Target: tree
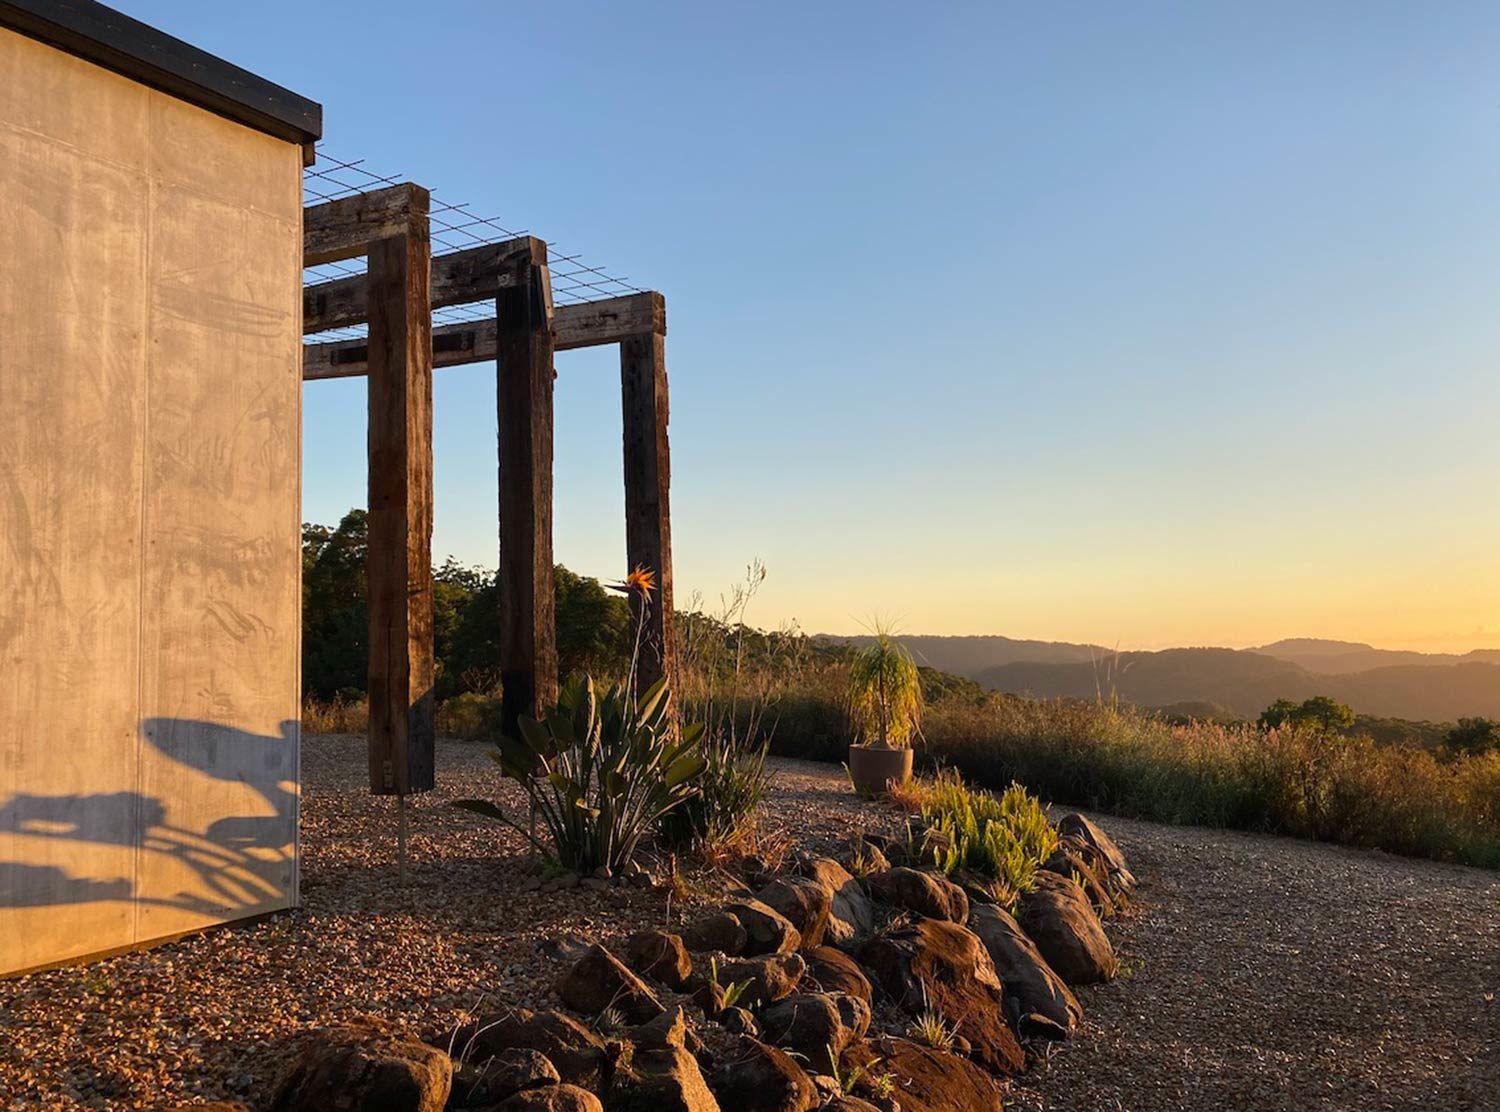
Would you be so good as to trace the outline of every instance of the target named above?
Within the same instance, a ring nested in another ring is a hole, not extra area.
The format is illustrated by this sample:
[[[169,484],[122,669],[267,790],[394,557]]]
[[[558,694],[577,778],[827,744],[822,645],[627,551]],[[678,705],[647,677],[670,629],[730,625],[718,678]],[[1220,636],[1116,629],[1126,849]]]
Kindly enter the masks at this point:
[[[1263,730],[1269,730],[1279,728],[1293,722],[1299,709],[1297,704],[1290,700],[1282,698],[1272,703],[1259,717],[1257,724]]]
[[[1268,730],[1288,726],[1309,729],[1321,734],[1330,735],[1348,730],[1354,724],[1355,716],[1351,708],[1327,696],[1314,696],[1299,704],[1287,699],[1278,699],[1264,710],[1257,721],[1261,729]]]
[[[345,515],[336,529],[306,523],[303,528],[303,692],[326,700],[344,692],[364,691],[367,681],[368,639],[368,617],[366,589],[367,514],[358,508]]]
[[[1297,712],[1295,719],[1298,724],[1311,726],[1319,732],[1325,734],[1332,734],[1342,732],[1350,728],[1354,721],[1354,713],[1351,707],[1339,703],[1327,696],[1315,696],[1302,703]]]
[[[1479,756],[1489,752],[1500,751],[1500,722],[1480,717],[1460,719],[1444,736],[1443,747],[1450,756]]]

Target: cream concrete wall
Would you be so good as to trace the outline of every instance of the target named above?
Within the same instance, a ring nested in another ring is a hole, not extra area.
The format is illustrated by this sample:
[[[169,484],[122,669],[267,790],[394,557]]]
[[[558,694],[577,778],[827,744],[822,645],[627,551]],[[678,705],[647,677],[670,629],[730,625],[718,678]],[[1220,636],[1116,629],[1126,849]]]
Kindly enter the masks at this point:
[[[0,28],[0,974],[103,952],[295,904],[298,776],[301,151],[17,34]]]

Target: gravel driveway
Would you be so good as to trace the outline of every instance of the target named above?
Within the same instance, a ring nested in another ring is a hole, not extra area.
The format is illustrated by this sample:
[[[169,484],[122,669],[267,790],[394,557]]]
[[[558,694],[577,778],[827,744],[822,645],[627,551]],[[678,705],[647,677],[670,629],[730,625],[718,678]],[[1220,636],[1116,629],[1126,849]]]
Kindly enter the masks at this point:
[[[1270,838],[1166,827],[1103,819],[1144,882],[1138,912],[1112,928],[1126,971],[1116,983],[1083,992],[1087,1029],[1014,1088],[1007,1105],[1029,1109],[1500,1108],[1500,875]],[[392,801],[367,796],[362,739],[308,736],[304,745],[304,909],[97,963],[0,982],[0,1109],[155,1108],[168,1098],[262,1096],[289,1032],[370,1012],[426,1030],[451,1022],[470,1008],[545,1002],[554,967],[537,944],[562,931],[609,940],[647,923],[671,923],[680,912],[661,891],[576,889],[547,895],[519,891],[527,850],[507,829],[445,806],[447,799],[471,794],[516,801],[478,744],[440,742],[438,789],[413,805],[411,883],[395,886]],[[852,796],[838,768],[783,760],[765,818],[806,845],[836,845],[853,829],[893,821]]]
[[[1022,1107],[1041,1109],[1498,1109],[1500,1095],[1500,874],[1280,838],[1100,818],[1144,883],[1139,912],[1112,934],[1124,963],[1120,979],[1085,992],[1086,1030],[1026,1078],[1013,1100]]]

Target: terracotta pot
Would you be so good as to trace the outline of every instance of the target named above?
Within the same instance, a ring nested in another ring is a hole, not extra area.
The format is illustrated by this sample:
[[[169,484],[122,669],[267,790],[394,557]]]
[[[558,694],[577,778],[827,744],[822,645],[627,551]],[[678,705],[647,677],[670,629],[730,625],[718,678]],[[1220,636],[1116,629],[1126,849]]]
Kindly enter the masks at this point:
[[[849,770],[855,789],[862,794],[877,794],[887,791],[891,786],[904,784],[911,778],[913,767],[913,751],[909,748],[893,749],[863,746],[851,746],[849,750]]]

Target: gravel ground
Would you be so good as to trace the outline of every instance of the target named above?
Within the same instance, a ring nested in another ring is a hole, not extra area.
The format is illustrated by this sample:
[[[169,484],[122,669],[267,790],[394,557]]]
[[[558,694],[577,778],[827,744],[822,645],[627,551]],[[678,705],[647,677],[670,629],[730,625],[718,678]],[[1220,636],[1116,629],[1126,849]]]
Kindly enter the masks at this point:
[[[1264,837],[1162,827],[1112,818],[1103,820],[1144,882],[1136,912],[1111,928],[1126,969],[1115,983],[1083,992],[1087,1029],[1013,1089],[1007,1104],[1028,1109],[1497,1108],[1500,1094],[1500,875]],[[537,944],[562,932],[610,940],[648,923],[670,923],[684,910],[660,891],[576,889],[548,894],[517,891],[529,875],[529,851],[510,830],[444,806],[453,797],[472,794],[516,802],[518,795],[475,744],[440,742],[438,790],[416,799],[411,812],[411,868],[406,887],[396,885],[393,804],[366,795],[362,739],[310,736],[304,743],[303,910],[99,962],[0,982],[0,1108],[149,1108],[187,1097],[263,1097],[291,1033],[313,1025],[372,1013],[426,1031],[454,1022],[471,1009],[542,1004],[556,968]],[[891,818],[853,798],[837,768],[781,760],[764,825],[807,846],[836,846],[854,829],[890,824]],[[713,898],[712,877],[697,876],[700,898]]]
[[[1011,1104],[1033,1109],[1500,1109],[1500,874],[1280,838],[1099,818],[1144,884],[1132,919],[1111,930],[1124,972],[1115,982],[1084,991],[1085,1030],[1024,1079]]]

